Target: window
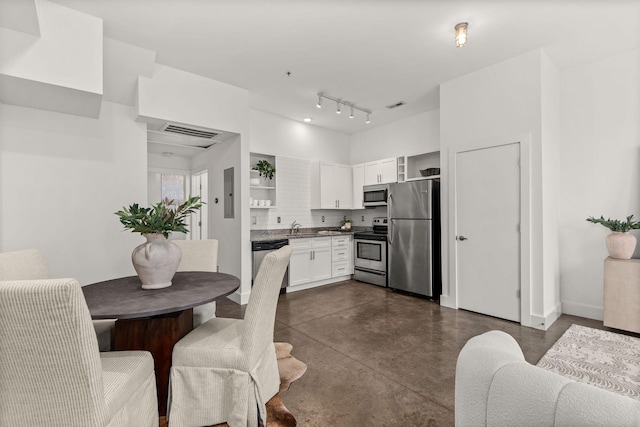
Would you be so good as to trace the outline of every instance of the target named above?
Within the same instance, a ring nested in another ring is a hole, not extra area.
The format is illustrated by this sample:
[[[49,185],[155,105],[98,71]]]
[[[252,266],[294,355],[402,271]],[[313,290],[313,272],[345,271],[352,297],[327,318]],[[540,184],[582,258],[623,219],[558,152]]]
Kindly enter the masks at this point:
[[[166,198],[173,201],[173,205],[179,205],[185,201],[185,175],[167,174],[161,174],[161,196],[163,201]]]

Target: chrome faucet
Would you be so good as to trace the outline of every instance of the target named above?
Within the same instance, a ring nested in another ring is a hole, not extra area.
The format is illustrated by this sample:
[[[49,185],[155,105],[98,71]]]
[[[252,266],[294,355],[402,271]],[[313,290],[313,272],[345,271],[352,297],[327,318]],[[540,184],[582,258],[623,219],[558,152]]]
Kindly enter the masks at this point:
[[[295,234],[299,233],[299,230],[301,226],[295,219],[291,225],[290,234]]]

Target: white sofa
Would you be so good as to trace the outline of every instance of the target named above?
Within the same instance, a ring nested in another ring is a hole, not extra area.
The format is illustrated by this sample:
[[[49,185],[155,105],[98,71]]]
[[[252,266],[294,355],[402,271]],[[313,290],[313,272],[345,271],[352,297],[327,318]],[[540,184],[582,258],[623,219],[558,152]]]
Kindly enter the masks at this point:
[[[519,346],[513,337],[501,331],[490,331],[469,340],[460,352],[457,363],[455,385],[455,426],[640,426],[640,401],[636,400],[560,376],[554,373],[527,363]]]

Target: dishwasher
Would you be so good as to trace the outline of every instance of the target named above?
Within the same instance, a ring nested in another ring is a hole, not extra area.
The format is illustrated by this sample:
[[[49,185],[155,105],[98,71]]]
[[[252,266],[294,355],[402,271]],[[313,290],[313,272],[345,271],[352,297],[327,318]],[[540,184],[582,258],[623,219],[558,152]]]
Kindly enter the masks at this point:
[[[288,244],[288,239],[272,239],[274,240],[254,241],[252,243],[252,253],[253,257],[252,264],[252,286],[260,266],[265,256],[269,253],[279,249]],[[289,282],[289,267],[287,266],[283,279],[280,293],[285,293]]]

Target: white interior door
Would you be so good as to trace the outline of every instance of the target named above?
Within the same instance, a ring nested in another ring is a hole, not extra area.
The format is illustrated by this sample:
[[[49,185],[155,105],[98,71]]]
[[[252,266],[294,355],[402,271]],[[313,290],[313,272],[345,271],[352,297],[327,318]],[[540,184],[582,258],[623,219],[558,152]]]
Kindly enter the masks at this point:
[[[196,213],[192,215],[191,239],[195,240],[208,239],[208,174],[208,173],[206,170],[197,174],[193,175],[192,182],[192,196],[200,196],[202,202],[204,202],[200,210],[196,211]]]
[[[521,267],[520,224],[521,213],[520,188],[520,143],[514,143],[456,153],[455,167],[456,239],[456,269],[458,304],[460,308],[514,321],[520,321],[520,271]]]

